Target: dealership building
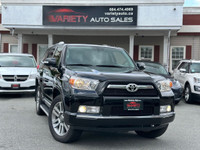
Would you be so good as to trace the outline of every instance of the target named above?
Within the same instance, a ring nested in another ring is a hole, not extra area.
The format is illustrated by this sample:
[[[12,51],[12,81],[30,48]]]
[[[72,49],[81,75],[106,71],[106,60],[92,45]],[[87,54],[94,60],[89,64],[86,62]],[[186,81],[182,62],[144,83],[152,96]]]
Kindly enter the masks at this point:
[[[33,54],[38,62],[40,61],[47,47],[52,45],[61,41],[68,43],[78,43],[103,44],[120,47],[124,48],[134,60],[149,60],[159,62],[167,67],[171,71],[180,59],[200,59],[200,31],[199,27],[200,23],[200,8],[183,8],[184,0],[123,0],[109,0],[105,1],[95,0],[76,0],[72,1],[66,0],[50,0],[46,1],[38,0],[33,1],[25,0],[20,0],[16,1],[12,0],[2,0],[2,6],[1,10],[2,14],[2,24],[4,28],[0,28],[1,52],[8,52],[29,53]],[[3,29],[7,32],[1,32]]]

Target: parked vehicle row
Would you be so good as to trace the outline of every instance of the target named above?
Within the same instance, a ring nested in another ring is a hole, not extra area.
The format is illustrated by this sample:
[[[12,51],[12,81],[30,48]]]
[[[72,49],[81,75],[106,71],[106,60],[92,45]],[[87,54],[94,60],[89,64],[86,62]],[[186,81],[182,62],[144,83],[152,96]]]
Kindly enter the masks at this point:
[[[135,63],[122,48],[96,45],[82,44],[67,44],[59,43],[49,48],[46,53],[44,58],[41,62],[38,75],[36,79],[36,111],[38,115],[46,114],[48,117],[49,128],[53,137],[58,141],[63,142],[71,142],[77,140],[84,130],[113,131],[130,131],[134,130],[137,134],[144,137],[153,138],[159,137],[167,130],[169,123],[173,121],[175,116],[174,107],[174,95],[171,89],[172,83],[170,80],[150,74],[145,73],[139,69]],[[141,70],[144,67],[140,66]]]
[[[48,120],[49,128],[53,137],[58,141],[63,142],[72,142],[78,139],[81,135],[82,131],[88,130],[109,131],[135,131],[138,135],[149,138],[155,138],[164,134],[168,127],[169,123],[173,121],[175,117],[174,106],[179,103],[184,92],[184,98],[187,103],[200,100],[200,61],[182,60],[175,70],[172,77],[161,64],[148,61],[140,61],[134,62],[122,48],[98,45],[82,44],[65,44],[61,42],[48,48],[38,68],[36,68],[36,62],[33,56],[28,54],[0,54],[0,93],[14,93],[35,92],[36,112],[39,115],[47,114]]]

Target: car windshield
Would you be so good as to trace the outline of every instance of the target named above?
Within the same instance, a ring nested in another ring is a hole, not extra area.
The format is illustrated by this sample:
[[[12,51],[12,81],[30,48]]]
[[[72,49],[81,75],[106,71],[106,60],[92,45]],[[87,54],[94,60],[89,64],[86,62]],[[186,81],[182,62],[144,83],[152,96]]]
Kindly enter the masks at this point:
[[[135,66],[132,60],[131,59],[123,49],[117,48],[104,47],[94,46],[69,46],[67,49],[67,51],[65,61],[65,65],[68,66],[91,66],[95,67],[120,68],[128,68],[134,70],[135,68]]]
[[[36,67],[36,63],[33,57],[31,56],[23,56],[7,55],[1,55],[0,58],[0,67]]]
[[[168,73],[165,68],[161,65],[156,63],[154,63],[142,62],[145,64],[145,68],[144,71],[156,74],[167,75],[168,75]]]
[[[193,73],[200,73],[200,63],[192,63],[190,66],[190,72]]]

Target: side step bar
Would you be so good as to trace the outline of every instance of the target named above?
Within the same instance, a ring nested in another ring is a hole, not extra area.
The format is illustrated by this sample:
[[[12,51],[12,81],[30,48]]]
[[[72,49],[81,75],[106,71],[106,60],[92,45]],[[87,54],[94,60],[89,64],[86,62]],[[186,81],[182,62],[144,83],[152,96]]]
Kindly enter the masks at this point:
[[[48,117],[49,115],[49,111],[48,107],[44,104],[41,104],[40,107],[44,112]]]

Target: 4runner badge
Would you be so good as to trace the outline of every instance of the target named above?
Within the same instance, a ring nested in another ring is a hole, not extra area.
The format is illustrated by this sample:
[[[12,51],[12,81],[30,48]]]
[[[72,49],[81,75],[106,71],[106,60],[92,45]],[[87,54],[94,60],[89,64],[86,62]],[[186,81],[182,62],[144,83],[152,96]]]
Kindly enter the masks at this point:
[[[137,85],[132,83],[130,85],[129,83],[126,87],[127,91],[130,92],[136,92],[138,89]]]

